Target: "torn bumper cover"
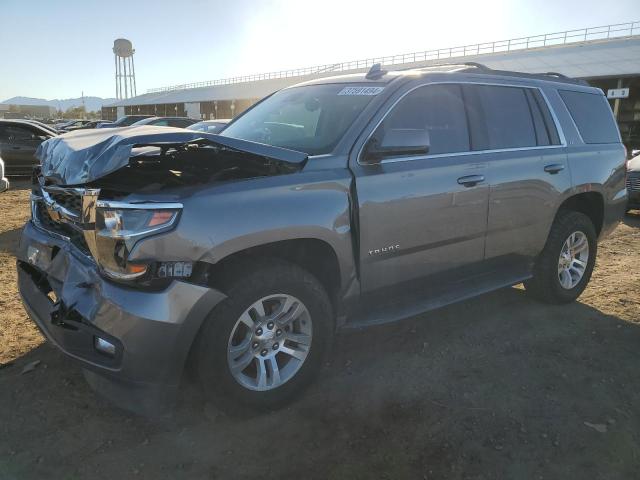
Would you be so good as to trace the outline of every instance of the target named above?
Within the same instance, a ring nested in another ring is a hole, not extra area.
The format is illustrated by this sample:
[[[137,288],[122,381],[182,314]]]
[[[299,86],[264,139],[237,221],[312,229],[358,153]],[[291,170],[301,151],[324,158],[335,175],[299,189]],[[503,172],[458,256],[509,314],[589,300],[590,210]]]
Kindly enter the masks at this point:
[[[156,413],[170,405],[178,386],[191,345],[204,319],[218,303],[224,299],[224,294],[216,290],[180,281],[173,281],[165,290],[157,292],[141,291],[113,284],[101,277],[92,259],[82,253],[66,239],[42,230],[30,222],[24,228],[18,252],[18,281],[20,293],[27,312],[49,341],[83,365],[88,382],[98,391],[120,407],[146,414]],[[97,348],[99,338],[114,347],[109,354]]]
[[[39,146],[35,156],[41,161],[42,176],[59,185],[77,185],[89,183],[116,171],[128,165],[131,157],[136,155],[131,151],[137,147],[145,146],[168,147],[190,143],[199,143],[266,158],[288,164],[301,166],[307,161],[307,154],[295,151],[254,142],[184,129],[152,126],[142,126],[114,129],[80,130],[47,140]]]

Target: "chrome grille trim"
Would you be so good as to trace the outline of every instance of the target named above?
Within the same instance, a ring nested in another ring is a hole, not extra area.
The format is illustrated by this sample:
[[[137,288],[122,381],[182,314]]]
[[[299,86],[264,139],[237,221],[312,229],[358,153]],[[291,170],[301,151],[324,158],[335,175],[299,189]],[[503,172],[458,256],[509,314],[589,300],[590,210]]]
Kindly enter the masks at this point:
[[[640,175],[635,175],[631,176],[628,176],[626,180],[626,187],[628,191],[633,192],[640,192]]]

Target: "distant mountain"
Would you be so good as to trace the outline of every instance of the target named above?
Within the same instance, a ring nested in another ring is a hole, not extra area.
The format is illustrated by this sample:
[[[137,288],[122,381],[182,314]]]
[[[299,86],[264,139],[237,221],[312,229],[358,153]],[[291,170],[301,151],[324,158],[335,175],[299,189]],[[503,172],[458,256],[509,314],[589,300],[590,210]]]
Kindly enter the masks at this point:
[[[83,102],[83,98],[61,99],[48,100],[37,98],[17,96],[6,100],[0,103],[5,104],[30,105],[48,105],[60,110],[64,111],[69,108],[73,108],[81,106]],[[116,98],[105,98],[90,96],[86,96],[84,99],[84,103],[87,111],[100,111],[103,105],[107,105],[116,101]]]

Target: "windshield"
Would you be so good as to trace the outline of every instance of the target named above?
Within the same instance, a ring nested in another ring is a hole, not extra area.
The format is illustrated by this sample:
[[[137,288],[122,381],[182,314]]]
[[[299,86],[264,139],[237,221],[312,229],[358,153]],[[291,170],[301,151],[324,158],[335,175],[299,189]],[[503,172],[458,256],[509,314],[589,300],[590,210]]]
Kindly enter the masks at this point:
[[[227,124],[220,122],[222,123],[218,123],[207,121],[202,121],[204,122],[199,122],[186,127],[187,129],[195,131],[200,131],[208,133],[214,133],[219,131]]]
[[[119,119],[115,122],[112,124],[115,126],[130,126],[134,123],[139,121],[143,119],[152,118],[148,116],[137,116],[133,115],[135,116],[126,116]]]
[[[198,122],[196,123],[191,125],[187,127],[186,128],[190,130],[197,131],[201,131],[206,132],[207,130],[207,123],[205,122]]]
[[[326,154],[331,152],[362,110],[383,87],[335,84],[305,86],[286,89],[275,94],[254,107],[225,128],[221,135],[263,143],[299,151],[312,155]]]

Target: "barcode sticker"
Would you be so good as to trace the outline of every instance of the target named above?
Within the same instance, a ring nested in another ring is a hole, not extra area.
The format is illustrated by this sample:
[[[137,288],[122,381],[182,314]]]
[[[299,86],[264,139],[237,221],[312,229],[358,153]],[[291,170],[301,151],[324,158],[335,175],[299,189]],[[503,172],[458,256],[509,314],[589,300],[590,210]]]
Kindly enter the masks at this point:
[[[339,95],[359,95],[372,96],[377,95],[383,91],[385,87],[360,86],[351,86],[345,87],[337,94]]]

